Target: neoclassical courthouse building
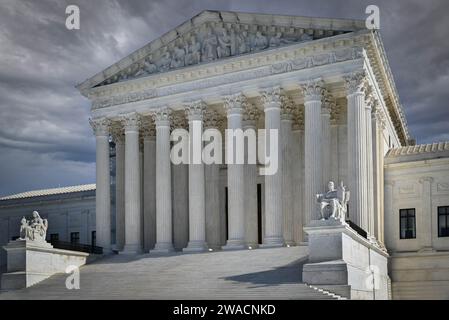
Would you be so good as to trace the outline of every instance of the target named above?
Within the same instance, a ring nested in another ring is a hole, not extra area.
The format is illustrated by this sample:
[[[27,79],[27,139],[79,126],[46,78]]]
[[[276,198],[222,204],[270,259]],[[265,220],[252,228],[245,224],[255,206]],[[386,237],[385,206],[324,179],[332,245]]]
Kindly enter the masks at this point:
[[[226,12],[205,11],[77,86],[81,93],[92,101],[92,125],[96,139],[96,197],[94,226],[87,227],[85,242],[91,241],[89,232],[96,231],[96,244],[108,251],[114,250],[125,253],[217,250],[279,246],[307,245],[308,238],[302,228],[320,217],[315,195],[326,191],[328,181],[343,182],[351,193],[346,218],[365,231],[368,239],[389,254],[389,274],[393,284],[393,298],[440,296],[449,297],[449,142],[416,146],[410,134],[379,32],[366,29],[364,21]],[[171,131],[180,128],[188,129],[194,126],[222,131],[226,129],[276,129],[279,133],[278,171],[273,175],[259,175],[259,164],[172,164],[170,157],[171,147],[177,142],[170,139]],[[115,164],[114,177],[115,188],[111,189],[110,160],[110,142],[114,145]],[[0,200],[0,211],[5,218],[9,199]],[[111,198],[115,207],[111,214]]]

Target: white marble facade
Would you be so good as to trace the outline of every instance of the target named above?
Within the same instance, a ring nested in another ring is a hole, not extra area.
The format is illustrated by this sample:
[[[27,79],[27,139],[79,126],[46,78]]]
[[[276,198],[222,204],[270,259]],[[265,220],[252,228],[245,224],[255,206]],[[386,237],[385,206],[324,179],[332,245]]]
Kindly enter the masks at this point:
[[[308,241],[302,227],[319,217],[314,195],[324,190],[329,180],[345,181],[351,191],[351,201],[348,213],[350,219],[368,232],[370,238],[383,242],[383,192],[382,187],[384,144],[399,146],[409,143],[407,127],[379,36],[376,32],[364,29],[363,21],[316,19],[297,17],[206,11],[79,85],[78,90],[92,101],[92,123],[97,143],[97,244],[111,251],[109,206],[110,202],[107,141],[111,136],[117,146],[117,183],[116,246],[119,251],[133,253],[145,251],[168,252],[173,250],[200,251],[210,248],[232,249],[262,246],[298,245]],[[204,129],[277,129],[279,133],[278,171],[273,175],[259,176],[256,165],[247,164],[241,165],[173,165],[170,160],[170,133],[177,128],[191,128],[195,121]]]

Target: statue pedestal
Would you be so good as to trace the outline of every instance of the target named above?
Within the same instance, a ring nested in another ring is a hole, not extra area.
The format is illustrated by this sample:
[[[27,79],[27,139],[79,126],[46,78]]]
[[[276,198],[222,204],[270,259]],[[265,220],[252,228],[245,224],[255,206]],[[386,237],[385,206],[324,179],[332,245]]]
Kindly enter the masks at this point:
[[[346,224],[336,220],[315,220],[303,229],[308,234],[309,248],[309,262],[303,266],[303,282],[352,299],[373,299],[380,300],[389,298],[389,281],[387,264],[389,255],[374,243],[361,236]]]
[[[2,275],[2,289],[7,290],[25,288],[44,280],[57,273],[65,273],[67,266],[80,266],[84,265],[89,254],[82,252],[78,252],[66,250],[56,249],[50,244],[44,241],[21,240],[10,241],[7,245],[3,247],[7,253],[7,269],[6,273]]]

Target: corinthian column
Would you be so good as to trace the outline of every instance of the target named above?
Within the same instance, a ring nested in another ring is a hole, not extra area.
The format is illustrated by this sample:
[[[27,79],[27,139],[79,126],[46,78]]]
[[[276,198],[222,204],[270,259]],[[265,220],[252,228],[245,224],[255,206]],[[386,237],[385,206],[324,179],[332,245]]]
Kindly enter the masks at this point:
[[[258,174],[257,169],[257,164],[252,164],[248,162],[249,138],[247,138],[245,146],[244,182],[245,206],[245,241],[247,246],[253,248],[258,247],[258,217],[257,194],[257,178]],[[253,130],[256,136],[256,127],[259,114],[257,107],[249,103],[244,103],[243,128],[244,131]]]
[[[121,123],[120,125],[113,128],[112,135],[113,139],[115,143],[116,163],[116,194],[115,198],[116,204],[116,248],[118,251],[122,251],[124,247],[125,241],[125,197],[124,199],[125,183],[125,138],[123,130]]]
[[[143,238],[144,240],[143,245],[145,253],[146,252],[153,248],[156,242],[156,151],[155,126],[152,119],[146,118],[143,122],[144,148],[143,175],[143,193],[144,197],[143,202],[143,219],[144,233]]]
[[[322,190],[327,190],[327,185],[331,178],[331,157],[335,156],[332,152],[331,141],[331,108],[334,103],[334,99],[330,93],[326,92],[323,103],[321,111],[321,117],[322,129],[321,127],[322,135],[321,149],[322,161]]]
[[[293,214],[293,176],[292,167],[293,163],[292,158],[292,147],[293,139],[292,135],[293,111],[293,102],[291,98],[284,95],[280,97],[282,102],[281,111],[281,152],[283,161],[282,168],[282,194],[283,220],[283,235],[285,244],[290,246],[295,244],[293,236],[294,231]]]
[[[322,139],[322,122],[321,117],[323,85],[322,81],[311,81],[302,86],[304,95],[305,117],[305,189],[304,193],[305,199],[305,216],[304,227],[311,221],[319,218],[315,197],[316,194],[323,192],[322,187],[322,151],[321,147]]]
[[[222,235],[223,233],[221,225],[220,202],[220,176],[219,171],[220,167],[220,163],[213,163],[211,164],[205,164],[205,180],[206,188],[205,186],[206,202],[206,241],[209,247],[215,250],[220,248],[222,243]],[[222,122],[216,111],[210,110],[206,110],[204,117],[204,130],[217,130],[218,134]],[[214,150],[214,152],[218,152],[222,150]]]
[[[296,245],[302,244],[305,240],[303,231],[304,211],[304,108],[295,108],[294,113],[292,129],[292,144],[291,142],[293,163],[292,166],[292,182],[293,186],[292,188],[293,192],[292,196],[293,200],[293,232]]]
[[[141,178],[139,146],[139,133],[140,119],[138,115],[134,113],[124,116],[125,140],[125,240],[124,253],[138,253],[142,252],[141,233]]]
[[[111,250],[111,226],[110,197],[110,176],[109,139],[109,121],[103,117],[102,119],[90,120],[90,123],[94,131],[96,138],[96,242],[97,246],[103,247],[103,252],[108,254]]]
[[[194,251],[203,251],[207,250],[206,237],[205,198],[205,181],[204,166],[202,160],[202,127],[203,113],[206,106],[202,101],[196,101],[186,106],[185,108],[189,123],[189,242],[187,247],[183,251],[191,252]]]
[[[370,85],[366,96],[365,107],[366,140],[366,161],[367,183],[367,195],[367,223],[368,225],[366,230],[370,238],[375,238],[375,232],[374,193],[374,181],[373,164],[375,160],[373,156],[373,145],[372,122],[371,118],[372,116],[372,105],[374,104],[375,96]]]
[[[165,253],[173,251],[172,224],[172,197],[171,174],[170,145],[170,123],[171,109],[163,108],[153,114],[156,126],[156,242],[155,249],[149,252],[160,253]]]
[[[226,245],[221,248],[225,250],[234,249],[243,249],[245,242],[244,226],[245,226],[244,212],[245,208],[244,199],[244,195],[243,164],[235,164],[237,157],[236,140],[232,144],[232,150],[230,150],[231,145],[229,139],[226,139],[226,150],[234,155],[233,163],[228,163],[227,167],[228,183],[228,239]],[[242,129],[242,115],[243,109],[242,104],[244,100],[243,94],[225,97],[225,107],[227,111],[228,129],[234,131]]]
[[[366,143],[367,139],[366,130],[365,87],[365,73],[362,71],[345,76],[345,80],[347,91],[347,110],[348,118],[347,122],[348,134],[348,186],[351,193],[350,207],[348,212],[349,218],[355,222],[358,226],[365,230],[368,230],[368,218],[367,213],[368,209],[367,200],[367,181],[366,158]]]
[[[277,155],[270,155],[271,158],[278,157],[278,170],[273,174],[265,176],[265,233],[263,241],[263,247],[275,247],[284,245],[283,232],[283,222],[282,183],[283,185],[282,172],[283,159],[280,146],[281,124],[280,114],[281,104],[280,88],[276,87],[263,93],[262,98],[265,115],[265,129],[267,130],[266,147],[266,151],[270,149],[270,145],[276,143],[279,151]],[[272,131],[279,133],[276,140],[271,134]]]

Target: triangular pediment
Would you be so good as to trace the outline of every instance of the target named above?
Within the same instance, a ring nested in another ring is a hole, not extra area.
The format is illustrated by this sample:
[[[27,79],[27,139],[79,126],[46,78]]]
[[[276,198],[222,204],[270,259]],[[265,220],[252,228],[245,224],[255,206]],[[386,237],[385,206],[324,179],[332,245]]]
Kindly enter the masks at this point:
[[[91,78],[85,81],[78,86],[81,92],[91,88],[129,80],[209,62],[272,49],[297,43],[306,42],[364,29],[364,22],[359,20],[333,19],[278,15],[212,11],[203,11],[203,12],[162,36]]]

